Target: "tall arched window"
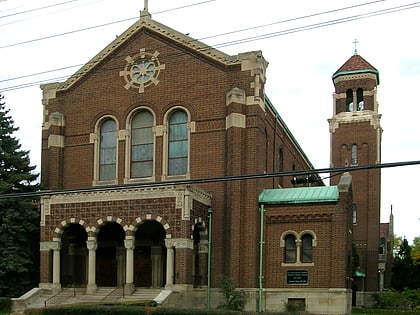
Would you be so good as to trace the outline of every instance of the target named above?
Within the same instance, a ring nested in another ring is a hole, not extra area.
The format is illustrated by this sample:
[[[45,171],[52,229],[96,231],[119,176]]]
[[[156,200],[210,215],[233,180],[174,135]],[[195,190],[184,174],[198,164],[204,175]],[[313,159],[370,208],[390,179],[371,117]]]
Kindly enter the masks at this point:
[[[296,261],[297,256],[296,247],[296,239],[294,235],[290,234],[285,237],[285,263],[295,263]]]
[[[351,161],[352,165],[357,165],[358,163],[358,149],[356,144],[353,144],[351,148]]]
[[[348,89],[346,92],[346,111],[348,112],[352,112],[354,109],[353,92],[353,90],[352,89]]]
[[[303,264],[304,263],[308,263],[312,262],[312,237],[310,234],[306,234],[302,236],[302,255],[301,255]]]
[[[149,177],[153,175],[154,140],[153,133],[153,116],[148,110],[140,110],[133,118],[131,122],[131,178],[136,178]]]
[[[99,148],[100,146],[99,155],[99,180],[103,181],[107,180],[111,180],[115,179],[116,175],[116,149],[117,145],[116,132],[116,122],[112,119],[106,119],[102,124],[100,128],[100,141]]]
[[[356,92],[357,96],[357,111],[361,111],[364,110],[364,103],[363,90],[362,88],[358,88]]]
[[[169,141],[168,150],[168,175],[182,175],[187,173],[188,157],[188,129],[187,125],[188,119],[187,113],[181,110],[176,110],[170,115],[169,122],[169,133],[168,137]]]

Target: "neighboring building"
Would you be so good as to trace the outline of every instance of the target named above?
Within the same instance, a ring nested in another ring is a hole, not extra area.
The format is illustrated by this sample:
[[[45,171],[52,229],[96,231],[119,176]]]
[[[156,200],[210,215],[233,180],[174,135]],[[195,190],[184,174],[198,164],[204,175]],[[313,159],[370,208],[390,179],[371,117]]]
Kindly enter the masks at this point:
[[[377,290],[377,277],[371,280],[371,270],[377,271],[379,240],[379,202],[375,193],[379,193],[380,170],[370,170],[367,184],[357,171],[334,178],[330,187],[325,187],[316,174],[301,187],[292,187],[291,179],[294,171],[311,171],[312,165],[264,92],[267,62],[259,50],[230,56],[155,21],[145,9],[138,21],[106,47],[65,82],[43,85],[43,117],[41,183],[49,192],[41,197],[41,288],[54,292],[67,287],[83,287],[88,295],[95,293],[99,287],[123,287],[127,296],[139,288],[166,288],[168,304],[203,305],[206,301],[209,218],[212,217],[211,269],[212,307],[218,306],[217,276],[222,274],[234,279],[236,286],[247,292],[247,310],[281,311],[287,302],[319,314],[347,314],[351,307],[351,237],[356,240],[366,273],[369,290]],[[332,137],[332,166],[362,163],[379,163],[380,127],[376,99],[377,70],[363,71],[355,80],[353,70],[342,69],[334,75],[336,90],[334,115],[330,122]],[[347,113],[345,96],[349,88],[354,90],[354,99],[362,95],[363,111]],[[370,205],[357,198],[363,190],[368,192]],[[354,138],[348,136],[356,130],[367,133]],[[374,268],[367,256],[376,255]],[[355,201],[358,208],[357,216],[352,217]],[[288,172],[286,176],[269,176],[280,172]],[[357,146],[356,156],[351,155],[353,145]]]
[[[381,142],[382,130],[380,122],[381,116],[378,112],[377,89],[379,82],[379,72],[356,52],[332,75],[335,88],[333,108],[333,116],[329,121],[331,137],[331,167],[337,167],[377,165],[381,163]],[[380,252],[380,210],[381,170],[377,168],[351,171],[353,179],[354,210],[353,217],[353,242],[360,259],[360,268],[355,275],[355,281],[353,289],[359,291],[376,292],[382,289],[384,281],[384,273],[391,273],[391,261],[385,262],[384,252]],[[337,177],[331,176],[331,184],[333,185],[339,181]]]

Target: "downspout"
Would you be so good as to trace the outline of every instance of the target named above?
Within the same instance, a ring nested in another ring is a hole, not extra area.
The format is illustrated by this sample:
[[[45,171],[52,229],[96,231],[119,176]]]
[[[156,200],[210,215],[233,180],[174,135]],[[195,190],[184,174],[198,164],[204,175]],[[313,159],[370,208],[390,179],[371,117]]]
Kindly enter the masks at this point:
[[[262,311],[263,303],[263,254],[264,234],[264,204],[261,204],[260,209],[260,231],[259,252],[259,289],[258,308],[258,312],[261,313]]]
[[[211,207],[208,207],[208,250],[207,271],[207,310],[210,310],[210,296],[211,276],[211,262],[212,242],[212,216],[213,212]]]

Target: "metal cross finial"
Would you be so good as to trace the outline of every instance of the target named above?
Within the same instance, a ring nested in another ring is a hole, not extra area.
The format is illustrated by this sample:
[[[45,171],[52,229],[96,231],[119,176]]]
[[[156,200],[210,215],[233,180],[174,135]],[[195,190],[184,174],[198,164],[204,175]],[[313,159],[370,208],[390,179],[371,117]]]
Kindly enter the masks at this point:
[[[353,43],[354,43],[355,47],[354,51],[354,55],[358,55],[357,48],[357,46],[358,42],[356,38]]]

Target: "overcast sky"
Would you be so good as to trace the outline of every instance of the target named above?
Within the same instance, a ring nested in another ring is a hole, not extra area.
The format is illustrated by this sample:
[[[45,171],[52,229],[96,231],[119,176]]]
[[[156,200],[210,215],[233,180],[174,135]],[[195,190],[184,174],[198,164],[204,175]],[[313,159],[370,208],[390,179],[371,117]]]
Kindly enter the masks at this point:
[[[308,0],[283,1],[275,0],[181,0],[175,1],[149,0],[148,7],[153,19],[232,55],[248,51],[261,50],[269,65],[267,71],[266,93],[316,168],[328,168],[330,159],[328,118],[332,118],[334,88],[330,77],[354,52],[356,38],[358,53],[379,70],[380,79],[378,91],[379,112],[383,115],[381,122],[383,128],[382,163],[420,160],[420,129],[419,124],[420,102],[417,96],[420,86],[420,41],[418,37],[420,26],[420,2],[405,0],[354,1]],[[144,5],[144,0],[46,0],[42,1],[24,0],[0,0],[0,90],[19,130],[17,135],[24,150],[30,150],[31,164],[40,166],[40,150],[42,111],[40,83],[59,81],[72,74],[136,21]],[[410,243],[415,236],[420,236],[420,205],[416,198],[419,191],[420,165],[382,169],[382,222],[388,222],[392,204],[395,221],[395,233],[408,239]]]

